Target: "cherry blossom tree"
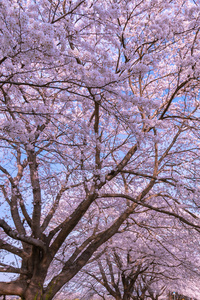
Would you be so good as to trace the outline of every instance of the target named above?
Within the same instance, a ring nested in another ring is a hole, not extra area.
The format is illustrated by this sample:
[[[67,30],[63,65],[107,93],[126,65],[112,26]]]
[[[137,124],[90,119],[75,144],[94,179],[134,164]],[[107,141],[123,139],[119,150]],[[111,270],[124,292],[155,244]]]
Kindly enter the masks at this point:
[[[175,291],[180,294],[184,294],[191,298],[198,299],[200,295],[199,276],[199,241],[178,222],[174,223],[171,218],[163,220],[162,225],[158,226],[161,222],[162,215],[156,214],[152,219],[152,213],[145,216],[143,215],[143,221],[137,224],[138,229],[134,223],[133,230],[128,230],[124,233],[118,233],[105,245],[103,249],[99,249],[94,256],[76,277],[62,291],[67,296],[71,294],[73,299],[108,299],[127,300],[162,299],[167,296],[169,291]],[[185,252],[187,248],[193,250]]]
[[[1,73],[0,78],[0,124],[0,188],[1,192],[0,239],[0,250],[10,255],[10,263],[1,260],[0,272],[16,274],[15,278],[9,282],[0,281],[0,295],[17,295],[26,300],[50,299],[85,266],[98,249],[118,232],[126,229],[126,219],[136,216],[140,209],[158,212],[175,218],[198,233],[200,227],[198,215],[199,199],[199,71],[200,64],[199,41],[200,20],[198,3],[187,0],[125,0],[79,0],[75,1],[65,0],[3,0],[0,4],[0,37],[1,41],[0,56]],[[62,253],[62,268],[49,272],[60,259]]]

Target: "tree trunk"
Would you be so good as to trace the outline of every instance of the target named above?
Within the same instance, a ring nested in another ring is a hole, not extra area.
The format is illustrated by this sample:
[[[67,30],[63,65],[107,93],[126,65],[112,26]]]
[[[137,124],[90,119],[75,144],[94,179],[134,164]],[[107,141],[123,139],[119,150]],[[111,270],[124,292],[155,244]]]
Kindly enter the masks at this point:
[[[130,293],[126,294],[126,292],[123,296],[123,299],[121,300],[130,300],[131,296],[130,298],[130,295],[127,295]]]
[[[43,300],[43,284],[42,280],[37,279],[39,280],[33,282],[31,281],[27,289],[26,290],[22,299],[25,300]]]

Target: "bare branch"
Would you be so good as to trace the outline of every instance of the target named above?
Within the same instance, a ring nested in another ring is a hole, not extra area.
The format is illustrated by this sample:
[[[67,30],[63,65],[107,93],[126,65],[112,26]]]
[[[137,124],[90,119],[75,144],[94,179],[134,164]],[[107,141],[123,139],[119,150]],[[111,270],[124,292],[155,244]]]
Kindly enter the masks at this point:
[[[27,256],[26,252],[23,251],[23,250],[16,247],[8,243],[1,239],[0,240],[0,249],[2,249],[6,250],[11,253],[12,253],[22,258],[25,258]]]
[[[32,245],[38,246],[40,248],[44,250],[46,250],[45,244],[40,240],[39,239],[35,239],[32,237],[30,237],[23,235],[20,234],[14,230],[2,219],[0,219],[0,226],[4,231],[7,235],[16,240],[18,240],[29,244]]]

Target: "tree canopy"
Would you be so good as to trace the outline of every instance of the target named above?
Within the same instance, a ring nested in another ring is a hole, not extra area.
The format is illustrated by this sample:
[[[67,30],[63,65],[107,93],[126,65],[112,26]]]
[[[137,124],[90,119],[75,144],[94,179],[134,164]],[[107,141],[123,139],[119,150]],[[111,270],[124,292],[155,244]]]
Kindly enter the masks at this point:
[[[147,218],[155,212],[159,215],[157,227],[162,226],[163,222],[169,226],[176,222],[192,235],[196,236],[194,249],[198,252],[199,247],[198,236],[200,228],[199,216],[200,174],[199,122],[200,48],[199,40],[200,20],[200,8],[198,3],[190,0],[42,0],[2,0],[0,4],[0,125],[0,206],[0,245],[1,253],[0,272],[16,274],[10,282],[0,282],[0,295],[17,295],[26,300],[49,300],[80,271],[113,236],[124,232],[143,222],[146,214]],[[59,268],[53,267],[63,257]],[[185,242],[185,252],[189,251]]]

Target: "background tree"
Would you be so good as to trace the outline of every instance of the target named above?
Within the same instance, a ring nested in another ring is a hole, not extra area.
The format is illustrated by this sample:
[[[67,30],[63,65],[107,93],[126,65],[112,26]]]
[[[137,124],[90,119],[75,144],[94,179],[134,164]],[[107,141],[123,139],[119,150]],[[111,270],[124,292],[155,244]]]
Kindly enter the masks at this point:
[[[25,300],[50,299],[85,266],[96,250],[120,230],[126,227],[125,220],[142,207],[175,217],[198,232],[199,228],[198,210],[199,201],[199,6],[191,1],[157,1],[153,0],[117,1],[70,1],[66,0],[56,1],[41,0],[37,1],[11,0],[0,2],[1,45],[0,54],[1,71],[0,77],[1,106],[0,159],[1,215],[0,222],[1,232],[0,249],[11,254],[10,263],[1,262],[1,272],[16,273],[16,278],[9,282],[0,282],[0,294],[21,296]],[[49,278],[51,268],[62,253],[64,265]]]
[[[101,248],[76,277],[64,288],[63,292],[68,295],[74,291],[74,298],[87,299],[96,299],[97,296],[101,299],[109,299],[109,294],[112,299],[132,299],[136,300],[153,299],[163,299],[163,297],[167,297],[168,291],[175,291],[180,294],[184,294],[191,298],[194,297],[199,298],[199,271],[198,248],[199,243],[195,236],[190,236],[190,232],[183,226],[170,217],[163,220],[163,216],[157,213],[148,212],[148,214],[143,212],[141,216],[135,215],[134,225],[124,232],[116,234],[107,244],[105,248]],[[194,251],[184,251],[188,248]],[[135,224],[138,218],[140,221]],[[162,220],[162,227],[161,222],[160,217]]]

